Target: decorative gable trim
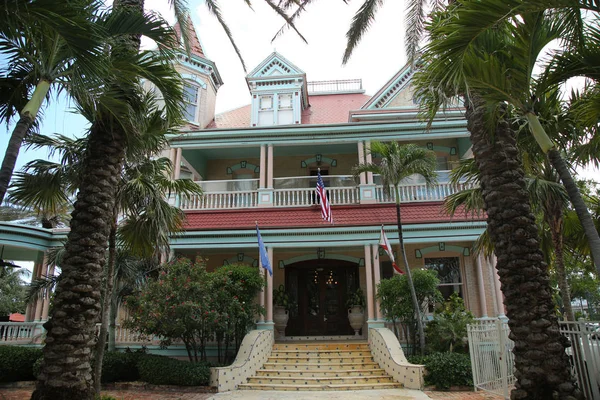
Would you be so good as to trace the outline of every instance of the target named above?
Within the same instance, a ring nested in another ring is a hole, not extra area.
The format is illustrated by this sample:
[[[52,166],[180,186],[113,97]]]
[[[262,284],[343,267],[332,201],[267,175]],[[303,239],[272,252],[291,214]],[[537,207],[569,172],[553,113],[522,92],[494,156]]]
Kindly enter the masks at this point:
[[[269,72],[274,69],[279,71],[283,75],[302,75],[306,73],[293,64],[278,53],[277,52],[273,52],[260,64],[248,74],[247,78],[251,79],[254,78],[262,78],[272,76]]]
[[[407,87],[414,73],[414,69],[410,65],[406,65],[379,90],[361,109],[378,109],[383,108],[400,93],[403,89]]]

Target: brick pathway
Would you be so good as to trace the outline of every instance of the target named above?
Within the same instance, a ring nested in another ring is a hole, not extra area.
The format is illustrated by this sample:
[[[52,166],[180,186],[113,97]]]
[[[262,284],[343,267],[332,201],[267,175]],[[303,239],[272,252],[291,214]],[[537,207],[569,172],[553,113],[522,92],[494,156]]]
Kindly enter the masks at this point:
[[[103,391],[102,394],[112,396],[119,400],[207,400],[215,393],[193,393],[191,392],[185,393],[169,391],[151,390],[110,390],[108,391]],[[440,392],[428,390],[424,392],[432,399],[453,400],[502,400],[502,396],[496,396],[479,392]],[[32,389],[0,389],[0,400],[30,400]]]

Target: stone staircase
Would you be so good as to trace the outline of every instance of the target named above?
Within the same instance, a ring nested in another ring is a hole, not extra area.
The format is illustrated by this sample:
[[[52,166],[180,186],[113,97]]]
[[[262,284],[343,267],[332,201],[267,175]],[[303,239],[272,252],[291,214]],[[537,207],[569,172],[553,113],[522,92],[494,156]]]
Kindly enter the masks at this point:
[[[271,355],[256,375],[249,378],[247,383],[238,385],[240,390],[279,390],[302,391],[345,390],[366,390],[400,388],[401,384],[397,383],[374,361],[367,342],[328,343],[320,342],[318,343],[278,343],[274,345]]]

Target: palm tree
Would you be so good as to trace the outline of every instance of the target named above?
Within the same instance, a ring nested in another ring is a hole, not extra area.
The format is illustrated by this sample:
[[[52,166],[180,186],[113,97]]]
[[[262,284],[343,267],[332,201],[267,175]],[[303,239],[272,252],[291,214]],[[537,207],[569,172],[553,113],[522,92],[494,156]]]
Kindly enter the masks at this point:
[[[425,340],[421,313],[415,290],[409,265],[407,259],[403,237],[400,207],[401,199],[399,187],[403,180],[414,174],[422,175],[428,185],[433,184],[437,181],[436,167],[437,163],[435,153],[430,150],[419,147],[413,144],[400,145],[396,142],[385,143],[377,142],[372,142],[369,151],[381,157],[381,162],[378,164],[372,163],[360,164],[354,167],[353,172],[355,176],[365,172],[371,172],[380,175],[384,189],[387,193],[393,188],[396,207],[399,242],[399,248],[406,273],[416,317],[421,354],[425,353]]]
[[[101,367],[106,340],[109,315],[114,315],[110,305],[114,303],[113,284],[119,280],[115,268],[127,262],[135,255],[145,258],[159,258],[157,253],[168,251],[170,235],[183,229],[184,214],[179,208],[171,206],[164,197],[164,193],[186,196],[202,193],[200,187],[188,179],[171,180],[172,164],[168,158],[153,158],[166,144],[166,134],[173,133],[162,116],[162,110],[157,108],[151,94],[147,94],[137,119],[141,135],[131,142],[127,150],[126,158],[117,189],[117,201],[114,211],[108,245],[109,249],[102,296],[103,301],[100,333],[96,347],[95,366],[95,385],[99,392]],[[86,148],[87,138],[73,139],[62,136],[52,138],[38,135],[35,140],[35,148],[50,147],[52,153],[60,156],[61,162],[55,163],[43,160],[34,160],[28,164],[29,171],[18,174],[12,186],[11,199],[16,203],[28,207],[46,208],[53,210],[69,202],[68,194],[76,192],[82,179],[81,159]],[[117,244],[132,255],[128,258],[118,256]],[[123,221],[118,223],[119,215]]]
[[[74,95],[76,91],[86,90],[101,85],[101,78],[106,73],[106,63],[100,50],[104,35],[98,24],[93,24],[93,17],[101,2],[84,1],[48,3],[39,7],[41,2],[25,1],[16,6],[12,0],[2,3],[1,18],[6,23],[0,31],[0,44],[1,52],[6,59],[0,72],[0,85],[2,89],[0,99],[0,120],[8,123],[19,114],[17,121],[10,138],[0,170],[0,204],[4,199],[23,140],[35,128],[39,111],[53,92],[66,91]],[[69,34],[46,18],[49,13],[62,15],[58,19],[74,30]],[[48,7],[45,18],[38,22],[32,18],[41,16],[44,7]],[[9,4],[15,8],[8,8]]]

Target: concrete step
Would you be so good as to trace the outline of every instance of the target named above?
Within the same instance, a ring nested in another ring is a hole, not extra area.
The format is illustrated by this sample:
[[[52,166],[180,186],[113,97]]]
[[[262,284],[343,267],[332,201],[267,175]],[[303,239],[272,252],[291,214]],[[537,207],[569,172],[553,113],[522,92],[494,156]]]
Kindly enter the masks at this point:
[[[290,342],[292,343],[278,343],[274,344],[273,351],[286,350],[300,350],[304,351],[325,350],[360,350],[369,351],[370,349],[367,342],[350,342],[346,343],[342,342],[334,342],[296,343]]]
[[[244,390],[267,390],[290,391],[342,391],[365,390],[393,389],[402,387],[402,385],[397,383],[369,383],[367,384],[322,384],[303,385],[271,384],[240,384],[237,389]]]
[[[380,368],[374,368],[370,369],[349,369],[325,370],[321,369],[305,370],[266,369],[257,370],[256,376],[266,376],[277,377],[281,376],[288,377],[327,377],[331,376],[335,377],[354,376],[362,376],[385,375],[385,371]]]
[[[362,356],[342,355],[340,356],[334,355],[312,356],[300,355],[294,356],[272,356],[268,358],[267,363],[320,363],[324,362],[329,363],[349,363],[372,362],[373,360],[372,356]]]
[[[253,384],[283,384],[303,386],[320,384],[318,385],[329,385],[333,384],[344,385],[370,384],[375,383],[394,383],[391,377],[387,375],[372,375],[374,376],[326,377],[300,377],[294,376],[290,377],[276,376],[256,376],[248,379],[248,383]]]
[[[298,357],[302,356],[309,357],[318,357],[320,358],[330,356],[342,356],[365,357],[371,357],[371,353],[369,349],[365,349],[363,350],[312,350],[308,351],[304,350],[276,350],[272,351],[271,356],[274,357]]]
[[[264,369],[303,370],[312,370],[316,369],[323,370],[342,370],[377,369],[381,367],[374,361],[370,361],[368,362],[349,362],[345,363],[333,362],[310,362],[299,364],[301,363],[290,363],[280,362],[276,363],[270,362],[266,362],[263,366]]]

